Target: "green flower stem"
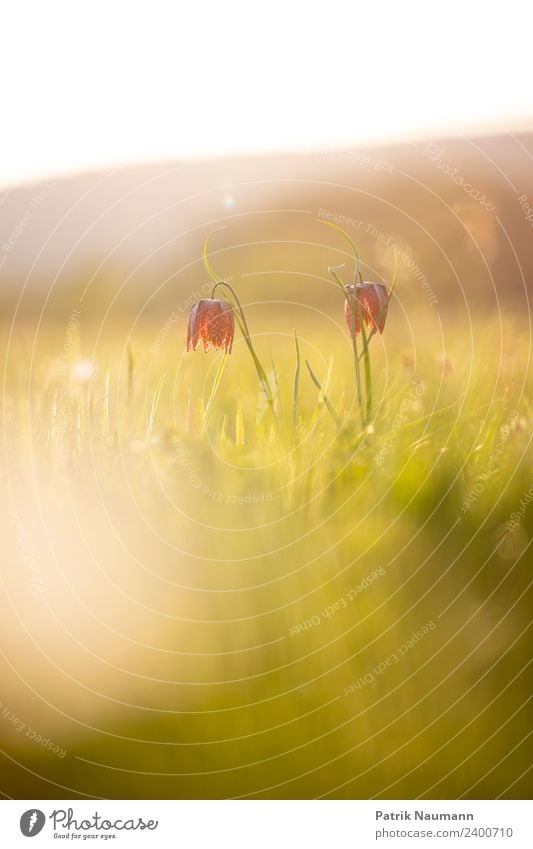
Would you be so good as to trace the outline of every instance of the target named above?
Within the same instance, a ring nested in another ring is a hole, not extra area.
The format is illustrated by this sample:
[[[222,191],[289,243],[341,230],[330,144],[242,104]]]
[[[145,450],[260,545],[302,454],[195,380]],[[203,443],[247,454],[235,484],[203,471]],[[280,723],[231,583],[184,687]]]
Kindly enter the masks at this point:
[[[316,221],[332,228],[338,232],[347,240],[351,247],[355,257],[354,280],[354,285],[360,270],[360,258],[357,246],[353,239],[349,236],[350,235],[337,225],[332,222],[321,219],[316,219]]]
[[[364,358],[366,391],[366,415],[364,409],[360,362],[361,357],[358,355],[356,325],[357,299],[356,284],[357,278],[361,276],[360,267],[360,255],[356,244],[347,232],[332,222],[316,219],[322,223],[331,227],[341,234],[351,246],[355,261],[353,280],[353,298],[347,298],[350,308],[352,345],[356,378],[357,401],[359,406],[362,428],[366,426],[371,408],[372,399],[371,394],[371,382],[370,363],[367,340],[363,324],[363,316],[361,316],[361,322],[363,334],[363,352],[361,356]],[[338,284],[342,287],[345,297],[347,297],[346,288],[333,267],[330,272]]]
[[[363,316],[361,319],[361,329],[363,341],[363,354],[365,374],[366,402],[366,419],[365,424],[368,424],[370,420],[372,411],[372,389],[371,366],[368,340],[364,323]]]
[[[371,331],[367,337],[363,321],[361,321],[363,341],[363,350],[359,357],[359,360],[364,359],[367,408],[366,406],[366,423],[368,424],[371,418],[373,401],[372,390],[371,364],[369,350],[369,345],[370,341],[376,333],[380,320],[386,309],[394,291],[397,279],[397,256],[395,256],[395,268],[393,281],[387,295],[386,300],[372,324]]]
[[[386,300],[379,312],[375,322],[370,333],[368,337],[368,344],[377,331],[377,327],[381,318],[383,314],[387,308],[390,300],[395,289],[397,280],[397,271],[398,263],[397,256],[395,253],[395,269],[392,283],[390,288],[387,294]]]
[[[345,286],[333,267],[329,271],[343,291],[345,298],[347,297],[350,308],[352,346],[355,367],[356,385],[357,401],[360,413],[362,427],[365,428],[365,418],[362,391],[360,368],[360,358],[358,354],[357,344],[356,323],[356,311],[357,307],[356,300],[356,290],[354,284],[354,296],[350,298]]]
[[[242,306],[235,292],[231,286],[223,281],[219,281],[214,287],[212,291],[212,298],[215,291],[218,286],[223,286],[231,292],[231,304],[238,324],[250,353],[260,380],[261,385],[266,397],[267,402],[273,411],[274,404],[274,398],[267,374],[260,361],[255,351],[247,323]]]
[[[375,318],[365,314],[360,316],[363,347],[362,353],[358,354],[356,336],[357,290],[357,280],[363,283],[360,267],[360,258],[357,246],[348,233],[332,222],[317,219],[318,223],[326,224],[341,234],[351,246],[355,260],[353,283],[353,299],[349,298],[346,288],[337,272],[338,267],[329,269],[337,284],[341,287],[350,307],[352,345],[356,376],[357,396],[363,429],[369,422],[372,414],[372,384],[371,363],[369,349],[370,342],[377,330],[380,321],[385,312],[396,285],[398,261],[395,253],[395,267],[393,281],[384,304]],[[363,360],[365,381],[366,413],[363,407],[361,374],[360,369],[360,361]],[[367,317],[372,326],[370,332],[367,336],[365,324]]]
[[[211,298],[213,298],[216,290],[220,285],[226,288],[231,294],[230,302],[236,319],[250,353],[268,404],[275,419],[274,398],[267,374],[260,361],[255,351],[242,305],[235,291],[232,286],[221,278],[214,270],[209,259],[208,250],[210,240],[213,233],[207,237],[204,247],[203,256],[205,265],[208,273],[214,284],[211,293]],[[222,227],[213,232],[226,228]]]

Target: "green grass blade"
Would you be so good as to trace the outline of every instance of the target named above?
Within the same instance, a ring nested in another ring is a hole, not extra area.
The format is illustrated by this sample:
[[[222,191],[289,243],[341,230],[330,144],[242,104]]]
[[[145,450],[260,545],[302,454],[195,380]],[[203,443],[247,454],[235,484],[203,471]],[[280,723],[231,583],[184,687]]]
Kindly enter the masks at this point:
[[[227,359],[227,355],[223,352],[211,389],[208,401],[204,411],[204,426],[208,425],[207,424],[213,401],[220,383]]]
[[[164,373],[158,382],[152,401],[148,425],[147,432],[147,444],[149,445],[151,440],[157,407],[159,402],[162,390],[166,375]]]
[[[301,364],[300,359],[300,354],[299,341],[295,330],[294,332],[296,355],[296,367],[294,379],[293,396],[293,429],[296,429],[298,420],[299,400],[299,388],[300,368]]]
[[[333,406],[327,394],[320,381],[314,372],[308,360],[305,361],[311,378],[313,382],[320,392],[320,396],[337,427],[340,431],[342,423]]]

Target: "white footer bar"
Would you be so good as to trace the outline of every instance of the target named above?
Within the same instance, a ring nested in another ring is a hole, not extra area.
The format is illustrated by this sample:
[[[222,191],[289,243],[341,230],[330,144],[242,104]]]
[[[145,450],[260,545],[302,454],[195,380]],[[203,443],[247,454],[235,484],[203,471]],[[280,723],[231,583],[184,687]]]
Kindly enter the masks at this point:
[[[120,801],[9,801],[0,802],[0,845],[10,848],[20,846],[45,847],[69,844],[125,847],[184,847],[196,849],[323,849],[382,847],[406,847],[414,849],[460,846],[470,847],[487,846],[529,849],[533,846],[532,805],[529,801],[382,801],[162,801],[158,800]]]

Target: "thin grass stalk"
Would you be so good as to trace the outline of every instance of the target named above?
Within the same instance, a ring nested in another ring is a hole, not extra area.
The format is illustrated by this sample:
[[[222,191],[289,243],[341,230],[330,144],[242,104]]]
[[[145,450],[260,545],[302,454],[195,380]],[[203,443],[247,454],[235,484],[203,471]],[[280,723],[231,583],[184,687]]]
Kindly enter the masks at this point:
[[[224,352],[220,361],[211,389],[208,401],[204,413],[204,426],[207,426],[207,423],[212,405],[215,396],[221,380],[223,371],[227,360],[227,356]]]
[[[313,382],[320,392],[320,397],[323,401],[329,413],[339,430],[342,428],[342,422],[335,410],[327,394],[320,381],[314,372],[308,360],[305,361],[311,378]]]
[[[103,421],[102,426],[103,436],[108,440],[110,431],[109,416],[110,386],[110,372],[109,365],[107,362],[104,380],[103,414]]]
[[[128,407],[130,405],[133,391],[133,387],[135,364],[135,352],[132,344],[130,343],[127,348],[127,400],[126,402]]]
[[[150,445],[153,429],[157,407],[159,402],[162,390],[166,375],[164,373],[159,380],[153,396],[147,430],[147,445]]]
[[[299,389],[300,367],[300,353],[299,342],[295,329],[294,332],[296,353],[296,367],[294,379],[293,396],[293,430],[296,430],[298,421],[299,403]]]

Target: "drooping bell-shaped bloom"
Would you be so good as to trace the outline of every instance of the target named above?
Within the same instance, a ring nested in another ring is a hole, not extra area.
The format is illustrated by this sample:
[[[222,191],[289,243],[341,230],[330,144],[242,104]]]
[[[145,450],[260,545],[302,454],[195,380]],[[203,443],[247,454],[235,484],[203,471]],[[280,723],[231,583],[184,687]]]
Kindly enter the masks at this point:
[[[354,309],[355,329],[357,335],[361,332],[361,322],[363,321],[365,326],[371,326],[373,330],[378,330],[381,334],[384,328],[387,310],[387,290],[384,284],[365,282],[355,286],[355,295],[353,285],[346,285],[345,315],[349,330],[353,334],[352,308]]]
[[[232,306],[226,301],[214,299],[202,299],[192,307],[189,317],[187,333],[187,350],[196,350],[201,340],[206,353],[211,347],[222,350],[226,353],[231,353],[234,336],[234,316]]]

